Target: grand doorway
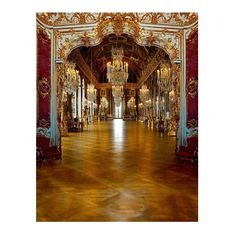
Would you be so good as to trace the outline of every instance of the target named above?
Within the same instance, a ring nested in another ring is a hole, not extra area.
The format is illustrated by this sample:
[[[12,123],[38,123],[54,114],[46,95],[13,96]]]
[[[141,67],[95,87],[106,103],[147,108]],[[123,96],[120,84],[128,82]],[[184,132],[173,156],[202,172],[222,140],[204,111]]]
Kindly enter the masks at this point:
[[[37,57],[37,141],[37,156],[39,161],[47,164],[37,169],[37,221],[198,221],[198,190],[197,167],[190,162],[181,161],[177,156],[195,162],[198,157],[198,94],[197,54],[198,46],[198,22],[196,13],[43,13],[37,13]],[[62,160],[61,164],[55,159],[55,152]]]

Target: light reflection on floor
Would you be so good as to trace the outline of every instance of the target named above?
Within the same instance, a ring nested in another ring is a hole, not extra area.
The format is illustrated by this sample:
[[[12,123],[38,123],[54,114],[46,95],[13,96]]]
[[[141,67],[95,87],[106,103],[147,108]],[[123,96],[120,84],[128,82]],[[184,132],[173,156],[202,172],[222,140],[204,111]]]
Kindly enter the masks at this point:
[[[190,163],[176,161],[174,153],[175,147],[175,139],[158,133],[137,122],[116,119],[112,121],[104,121],[85,128],[84,132],[72,133],[62,139],[62,145],[63,157],[61,166],[57,161],[46,162],[46,166],[37,169],[37,221],[196,221],[198,217],[198,195],[197,172]]]
[[[121,119],[114,119],[112,124],[113,136],[113,144],[114,150],[115,152],[119,152],[124,150],[124,145],[123,147],[124,141],[124,131],[125,125],[123,120]]]

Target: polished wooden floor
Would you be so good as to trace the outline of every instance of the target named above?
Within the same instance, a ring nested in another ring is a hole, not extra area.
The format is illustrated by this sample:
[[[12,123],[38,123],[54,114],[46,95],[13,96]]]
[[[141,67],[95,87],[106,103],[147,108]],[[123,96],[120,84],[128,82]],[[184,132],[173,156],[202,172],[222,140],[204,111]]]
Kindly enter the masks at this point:
[[[63,137],[62,142],[63,157],[61,165],[59,161],[49,161],[41,168],[37,168],[37,221],[198,221],[198,185],[197,168],[190,163],[176,160],[174,155],[175,143],[175,138],[162,135],[146,127],[141,123],[132,121],[114,120],[112,121],[103,121],[95,125],[91,125],[80,133],[70,133],[69,137]]]

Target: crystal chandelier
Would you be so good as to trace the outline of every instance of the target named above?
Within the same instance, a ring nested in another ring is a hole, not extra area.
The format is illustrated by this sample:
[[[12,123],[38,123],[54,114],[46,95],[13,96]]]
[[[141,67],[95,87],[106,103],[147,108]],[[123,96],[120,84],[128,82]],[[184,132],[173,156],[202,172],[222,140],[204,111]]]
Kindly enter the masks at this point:
[[[87,97],[89,101],[94,102],[94,101],[96,97],[96,90],[93,84],[88,84],[87,91]]]
[[[123,62],[124,52],[123,48],[116,48],[112,47],[112,63],[110,62],[107,63],[107,77],[109,82],[113,85],[122,85],[127,82],[128,78],[128,64],[127,62]]]
[[[108,102],[106,98],[104,97],[102,97],[101,102],[100,101],[101,108],[108,108]]]
[[[144,105],[145,103],[149,98],[149,90],[146,85],[142,85],[142,87],[141,87],[139,96],[141,100],[143,103]]]
[[[164,93],[168,93],[171,89],[172,83],[171,77],[171,73],[170,69],[168,65],[164,64],[163,66],[162,64],[160,70],[157,70],[157,82],[160,88],[160,90],[166,92]]]
[[[112,86],[112,95],[115,97],[121,97],[119,98],[123,97],[124,92],[123,91],[123,86],[117,85],[116,86]]]
[[[71,93],[75,92],[79,85],[79,80],[80,78],[79,71],[75,69],[76,64],[74,63],[66,63],[66,76],[64,77],[63,84],[64,91],[68,93],[69,94],[73,94]]]
[[[133,97],[131,97],[127,103],[127,107],[131,109],[135,108],[135,98]]]

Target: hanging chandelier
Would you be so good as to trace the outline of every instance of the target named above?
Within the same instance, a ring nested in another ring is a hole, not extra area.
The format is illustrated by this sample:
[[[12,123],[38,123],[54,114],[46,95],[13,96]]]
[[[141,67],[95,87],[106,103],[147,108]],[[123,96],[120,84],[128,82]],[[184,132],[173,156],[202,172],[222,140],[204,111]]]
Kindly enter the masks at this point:
[[[107,76],[108,80],[112,85],[112,94],[114,98],[115,107],[116,106],[120,106],[121,101],[124,93],[123,90],[123,85],[127,82],[128,78],[128,64],[127,62],[123,62],[124,52],[123,48],[113,47],[112,48],[112,62],[108,62],[107,65]]]
[[[63,85],[64,91],[68,93],[69,94],[73,94],[71,93],[75,92],[79,85],[79,81],[80,77],[79,72],[78,70],[75,70],[76,64],[74,63],[66,63],[66,74],[63,81]]]
[[[171,71],[168,65],[164,64],[162,64],[160,69],[158,70],[157,71],[157,82],[160,88],[160,90],[166,92],[164,93],[168,93],[171,89],[172,85],[171,75]]]
[[[96,98],[96,90],[93,84],[88,84],[87,91],[87,97],[89,101],[94,102]]]
[[[141,101],[142,101],[144,105],[145,103],[149,98],[149,90],[146,85],[142,85],[141,89],[139,90],[140,92],[139,96]]]
[[[131,109],[135,108],[136,104],[135,106],[135,98],[133,97],[131,97],[127,103],[127,107]]]
[[[123,86],[117,85],[113,85],[112,88],[112,93],[113,97],[118,97],[122,98],[124,93],[123,90]]]
[[[121,48],[115,47],[117,48],[112,47],[112,62],[108,62],[107,65],[107,77],[109,82],[113,85],[122,85],[127,82],[128,78],[128,64],[127,62],[123,62],[124,52],[123,48]]]

